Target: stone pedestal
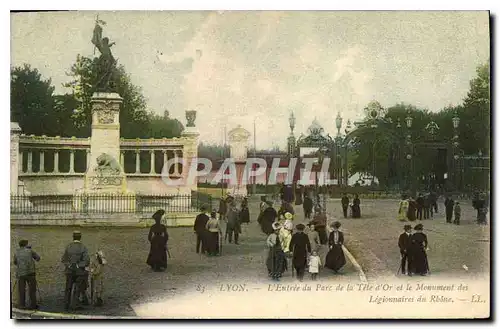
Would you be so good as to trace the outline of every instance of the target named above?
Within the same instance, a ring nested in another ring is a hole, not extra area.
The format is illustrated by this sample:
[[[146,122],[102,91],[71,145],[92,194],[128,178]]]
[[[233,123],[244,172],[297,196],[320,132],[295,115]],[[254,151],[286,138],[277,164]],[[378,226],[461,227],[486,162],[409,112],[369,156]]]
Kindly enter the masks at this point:
[[[119,112],[122,99],[117,93],[105,93],[99,92],[93,94],[91,101],[92,103],[92,128],[88,166],[87,171],[84,177],[84,188],[80,190],[76,191],[74,206],[78,209],[85,209],[91,211],[98,211],[103,212],[115,209],[120,209],[135,210],[135,193],[127,189],[126,175],[120,162],[120,133]]]
[[[229,187],[229,190],[232,195],[242,197],[247,196],[247,188],[246,183],[247,179],[243,180],[243,176],[247,158],[248,146],[248,142],[250,135],[250,133],[239,125],[228,133],[229,137],[230,151],[230,155],[235,164],[237,181],[235,185],[232,181]]]
[[[19,137],[21,133],[21,128],[17,122],[11,122],[10,127],[10,188],[10,193],[16,195],[18,194],[18,190],[19,180],[18,181],[19,173],[19,168],[23,165],[19,163]]]

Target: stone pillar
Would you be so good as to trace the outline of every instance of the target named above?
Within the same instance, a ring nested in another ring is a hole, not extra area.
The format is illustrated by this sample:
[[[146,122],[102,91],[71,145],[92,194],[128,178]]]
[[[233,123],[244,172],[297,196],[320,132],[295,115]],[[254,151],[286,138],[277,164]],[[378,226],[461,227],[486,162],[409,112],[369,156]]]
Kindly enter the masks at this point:
[[[74,173],[74,150],[70,150],[70,162],[69,173]]]
[[[86,173],[89,169],[91,164],[90,161],[90,149],[86,149]]]
[[[179,151],[178,150],[174,150],[174,163],[175,161],[174,168],[174,175],[177,176],[180,174],[179,169],[179,162],[178,164],[179,159],[178,155]],[[186,170],[183,170],[183,175],[185,171]],[[183,160],[185,161],[185,157]]]
[[[248,148],[248,142],[250,135],[250,133],[239,125],[236,128],[231,130],[228,134],[229,135],[230,155],[235,163],[237,181],[235,185],[232,181],[229,187],[231,193],[234,193],[234,195],[247,196],[247,191],[246,184],[243,184],[243,177],[244,169],[246,164]]]
[[[109,155],[118,163],[120,158],[120,133],[119,112],[122,99],[117,93],[97,92],[92,95],[91,101],[92,105],[92,128],[90,146],[90,168],[91,172],[97,165],[97,159],[102,153]]]
[[[182,153],[183,151],[183,168],[182,177],[186,178],[190,167],[193,162],[197,160],[198,141],[199,133],[196,127],[195,128],[196,111],[186,111],[186,116],[187,122],[186,127],[182,134],[183,141],[184,139]],[[197,190],[197,181],[193,179],[193,184],[185,186],[186,190]]]
[[[19,161],[19,165],[18,169],[19,173],[23,173],[23,151],[19,150],[19,158],[18,163]]]
[[[33,151],[29,150],[27,156],[28,154],[27,161],[27,171],[28,173],[32,173],[32,152]]]
[[[169,176],[169,172],[166,167],[168,160],[167,150],[163,150],[163,165],[162,174],[167,176],[167,177]]]
[[[10,134],[11,138],[10,143],[11,154],[10,155],[11,159],[10,160],[11,164],[10,171],[10,193],[16,195],[18,194],[19,176],[19,159],[21,158],[19,155],[19,140],[21,129],[17,122],[11,122],[10,127]],[[21,164],[22,167],[22,161]]]
[[[155,172],[155,154],[154,150],[151,150],[150,153],[150,174],[154,174]]]
[[[140,150],[136,150],[136,169],[135,173],[138,174],[140,173]]]
[[[40,163],[39,172],[44,174],[45,170],[44,163],[45,165],[44,156],[44,151],[40,151]]]
[[[56,150],[54,153],[54,169],[53,171],[54,173],[58,173],[59,171],[59,151]],[[88,157],[88,152],[87,155]]]

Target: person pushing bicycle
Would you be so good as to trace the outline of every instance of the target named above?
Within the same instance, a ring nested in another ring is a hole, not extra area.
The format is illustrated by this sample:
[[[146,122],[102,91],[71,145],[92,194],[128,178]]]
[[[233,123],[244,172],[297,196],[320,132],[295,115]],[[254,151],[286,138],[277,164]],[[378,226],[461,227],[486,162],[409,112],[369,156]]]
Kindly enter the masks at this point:
[[[81,241],[82,234],[78,231],[73,231],[73,241],[67,246],[61,259],[61,261],[65,266],[66,283],[65,292],[65,309],[69,310],[71,303],[72,295],[71,293],[73,284],[76,284],[76,299],[81,303],[85,305],[89,304],[88,298],[86,293],[88,278],[88,270],[90,263],[90,259],[87,248],[83,244]],[[80,297],[83,300],[79,300]]]

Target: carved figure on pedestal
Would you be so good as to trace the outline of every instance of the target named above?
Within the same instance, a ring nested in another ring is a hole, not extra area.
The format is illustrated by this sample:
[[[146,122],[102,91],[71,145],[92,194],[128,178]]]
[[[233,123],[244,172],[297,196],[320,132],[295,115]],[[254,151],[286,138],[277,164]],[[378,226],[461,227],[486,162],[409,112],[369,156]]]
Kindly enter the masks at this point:
[[[105,25],[104,21],[97,19],[93,34],[93,37],[91,41],[100,52],[101,54],[95,63],[96,76],[95,91],[100,92],[113,92],[115,88],[113,81],[114,73],[116,69],[116,61],[111,52],[111,47],[116,43],[110,42],[107,37],[102,38],[102,32],[103,30],[101,25]]]
[[[97,158],[97,162],[98,166],[96,168],[96,172],[97,172],[99,176],[107,176],[120,175],[121,171],[121,167],[119,163],[113,157],[108,154],[104,153],[103,153]]]

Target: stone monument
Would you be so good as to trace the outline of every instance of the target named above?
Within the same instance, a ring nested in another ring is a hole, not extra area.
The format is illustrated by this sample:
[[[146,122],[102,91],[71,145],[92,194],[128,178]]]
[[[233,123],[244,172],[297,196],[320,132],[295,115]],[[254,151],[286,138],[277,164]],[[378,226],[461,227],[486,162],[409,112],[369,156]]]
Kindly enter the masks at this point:
[[[19,180],[19,172],[22,165],[20,161],[19,150],[19,141],[20,135],[22,130],[17,122],[11,122],[10,127],[10,137],[11,135],[10,146],[11,151],[10,158],[10,184],[11,204],[11,209],[18,209],[27,210],[32,207],[32,203],[29,199],[30,194],[24,187],[24,183]]]
[[[120,156],[120,132],[119,113],[122,99],[118,93],[114,92],[115,88],[113,84],[116,62],[109,49],[114,43],[110,44],[108,38],[102,38],[102,27],[98,24],[103,22],[98,20],[95,27],[92,42],[99,50],[101,54],[96,64],[95,69],[97,73],[93,94],[91,99],[92,113],[92,127],[88,167],[84,177],[84,188],[78,191],[75,200],[75,207],[101,211],[116,208],[123,210],[127,209],[131,211],[135,209],[135,193],[127,189],[126,176],[122,167],[119,162]]]
[[[236,184],[232,184],[227,188],[229,188],[229,192],[235,196],[247,196],[247,187],[245,181],[247,180],[243,180],[243,176],[245,169],[247,157],[248,147],[248,141],[251,133],[240,126],[242,125],[238,125],[237,127],[228,132],[229,137],[230,151],[231,158],[235,165],[237,181]]]

